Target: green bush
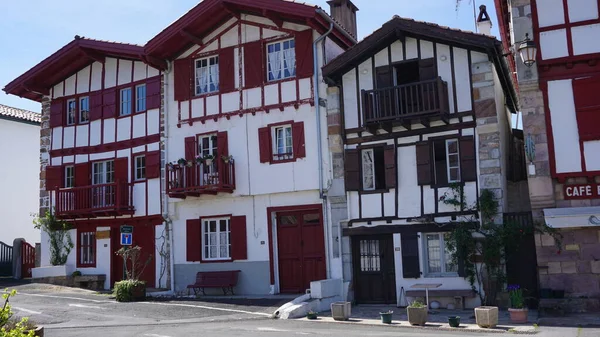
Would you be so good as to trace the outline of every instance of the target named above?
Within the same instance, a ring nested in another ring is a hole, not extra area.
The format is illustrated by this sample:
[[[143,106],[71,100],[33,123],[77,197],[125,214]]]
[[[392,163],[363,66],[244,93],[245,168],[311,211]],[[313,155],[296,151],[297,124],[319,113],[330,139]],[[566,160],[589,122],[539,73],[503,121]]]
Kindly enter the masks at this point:
[[[114,288],[114,293],[115,297],[118,302],[128,302],[145,299],[145,282],[137,280],[123,280],[115,283]]]
[[[0,337],[33,337],[34,333],[33,328],[35,328],[32,324],[28,323],[28,318],[24,317],[19,321],[15,322],[10,320],[13,314],[11,307],[9,304],[9,298],[17,294],[15,290],[14,290],[10,292],[6,291],[2,294],[2,299],[5,301],[1,309],[0,307]]]

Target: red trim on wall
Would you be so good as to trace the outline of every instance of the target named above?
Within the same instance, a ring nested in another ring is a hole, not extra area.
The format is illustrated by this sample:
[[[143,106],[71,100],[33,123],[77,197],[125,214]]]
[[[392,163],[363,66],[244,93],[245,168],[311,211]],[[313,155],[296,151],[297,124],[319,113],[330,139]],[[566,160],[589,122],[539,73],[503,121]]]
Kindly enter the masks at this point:
[[[155,134],[149,136],[139,137],[116,142],[91,146],[86,146],[62,149],[51,150],[50,153],[51,157],[87,154],[108,152],[128,149],[134,147],[152,144],[160,141],[160,134]]]

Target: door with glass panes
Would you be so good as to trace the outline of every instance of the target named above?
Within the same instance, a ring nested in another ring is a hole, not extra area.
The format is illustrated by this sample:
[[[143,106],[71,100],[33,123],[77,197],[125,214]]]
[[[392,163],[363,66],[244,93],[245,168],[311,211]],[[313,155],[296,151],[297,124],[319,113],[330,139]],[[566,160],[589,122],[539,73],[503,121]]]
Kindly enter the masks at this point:
[[[92,165],[92,208],[102,208],[114,206],[115,198],[114,173],[114,163],[113,159],[108,161],[94,162]]]
[[[396,290],[393,241],[391,233],[390,235],[357,236],[352,238],[353,248],[353,263],[355,282],[355,296],[358,303],[380,303],[389,304],[396,303]]]
[[[202,135],[198,137],[198,155],[203,158],[203,164],[199,165],[201,181],[200,186],[209,185],[214,185],[219,183],[218,174],[218,163],[221,158],[218,158],[217,136],[216,134]]]

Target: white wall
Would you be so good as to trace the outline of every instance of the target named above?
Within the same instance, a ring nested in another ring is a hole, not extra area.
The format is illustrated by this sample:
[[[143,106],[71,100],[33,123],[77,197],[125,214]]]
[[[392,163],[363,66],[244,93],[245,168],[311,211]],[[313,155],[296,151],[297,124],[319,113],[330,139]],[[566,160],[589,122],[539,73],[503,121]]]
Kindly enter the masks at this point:
[[[38,213],[40,184],[39,177],[40,161],[40,126],[0,119],[0,145],[0,156],[3,160],[4,164],[0,166],[0,188],[3,192],[0,196],[0,213],[2,217],[0,224],[0,240],[11,246],[15,238],[24,238],[28,243],[33,244],[40,242],[40,231],[34,228],[32,214]]]

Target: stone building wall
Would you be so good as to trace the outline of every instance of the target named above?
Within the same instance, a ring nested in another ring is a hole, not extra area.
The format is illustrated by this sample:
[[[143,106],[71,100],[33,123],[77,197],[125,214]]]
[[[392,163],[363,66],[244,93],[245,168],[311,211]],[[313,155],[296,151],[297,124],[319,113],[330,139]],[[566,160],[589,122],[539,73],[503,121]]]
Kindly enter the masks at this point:
[[[39,217],[43,216],[50,206],[50,195],[48,191],[46,191],[46,184],[45,173],[46,166],[50,165],[51,136],[52,132],[49,124],[51,101],[50,97],[44,96],[42,100],[41,128],[40,135],[40,189]]]

